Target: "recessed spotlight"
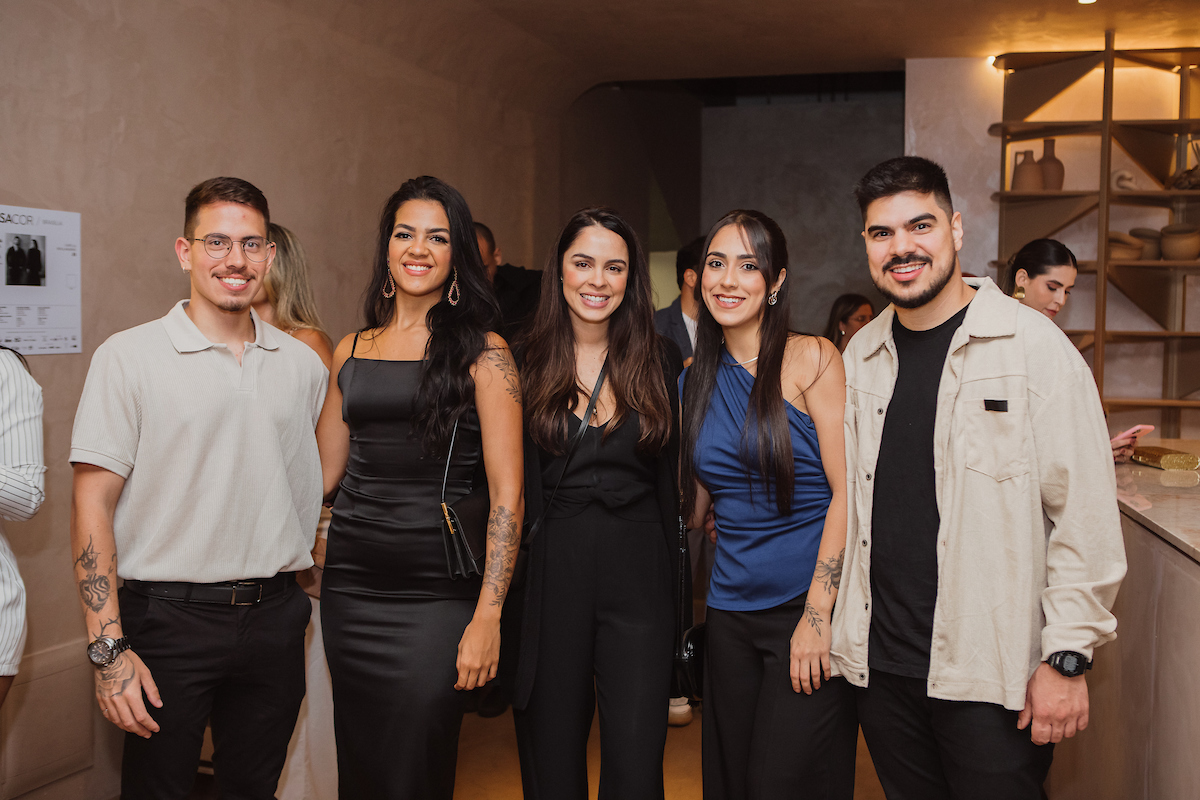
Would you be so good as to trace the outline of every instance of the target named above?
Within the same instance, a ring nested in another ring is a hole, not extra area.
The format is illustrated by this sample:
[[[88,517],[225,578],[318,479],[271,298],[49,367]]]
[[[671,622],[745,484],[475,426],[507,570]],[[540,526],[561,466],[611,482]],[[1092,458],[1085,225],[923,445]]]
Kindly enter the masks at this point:
[[[1093,4],[1097,1],[1095,0],[1078,0],[1079,4],[1087,5],[1089,4]]]

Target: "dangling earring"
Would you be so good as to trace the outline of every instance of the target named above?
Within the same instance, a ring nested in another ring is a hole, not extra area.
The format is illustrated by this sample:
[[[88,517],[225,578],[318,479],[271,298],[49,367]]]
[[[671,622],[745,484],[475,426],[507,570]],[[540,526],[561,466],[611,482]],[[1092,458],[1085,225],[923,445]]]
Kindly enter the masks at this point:
[[[457,280],[457,269],[455,266],[454,271],[454,277],[447,293],[447,299],[451,306],[457,306],[461,298],[461,292]]]
[[[777,302],[778,296],[778,290],[773,290],[769,295],[767,299],[767,303],[773,307]]]
[[[1025,287],[1021,286],[1018,286],[1013,293],[1012,297],[1019,301],[1024,299],[1026,295]]]
[[[396,288],[392,274],[390,271],[390,261],[388,264],[388,273],[387,282],[382,290],[382,295],[386,298],[393,298],[396,292]]]

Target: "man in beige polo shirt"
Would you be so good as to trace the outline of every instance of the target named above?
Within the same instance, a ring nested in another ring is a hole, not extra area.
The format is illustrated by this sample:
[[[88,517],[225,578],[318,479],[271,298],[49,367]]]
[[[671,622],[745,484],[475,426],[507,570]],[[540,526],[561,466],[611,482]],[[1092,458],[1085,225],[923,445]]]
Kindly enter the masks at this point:
[[[892,304],[854,336],[845,353],[848,534],[843,577],[833,620],[832,665],[855,686],[860,724],[888,799],[1039,800],[1055,743],[1088,724],[1087,669],[1098,647],[1116,636],[1111,608],[1125,570],[1111,451],[1094,377],[1075,347],[1049,319],[1007,297],[989,279],[963,279],[958,254],[964,236],[961,216],[953,210],[948,181],[940,166],[920,157],[900,157],[875,166],[856,186],[871,279]]]
[[[176,254],[190,281],[190,295],[161,319],[112,335],[94,354],[75,420],[70,460],[75,468],[71,533],[76,578],[89,637],[88,657],[96,668],[96,697],[105,718],[127,732],[122,769],[122,798],[187,798],[194,780],[206,722],[212,721],[215,771],[225,797],[272,799],[304,692],[303,642],[311,605],[294,582],[294,572],[308,568],[321,498],[321,474],[314,430],[327,385],[327,371],[312,349],[260,320],[250,303],[270,268],[274,247],[267,239],[269,213],[266,199],[255,186],[236,178],[215,178],[195,186],[186,199],[184,233],[175,243]]]

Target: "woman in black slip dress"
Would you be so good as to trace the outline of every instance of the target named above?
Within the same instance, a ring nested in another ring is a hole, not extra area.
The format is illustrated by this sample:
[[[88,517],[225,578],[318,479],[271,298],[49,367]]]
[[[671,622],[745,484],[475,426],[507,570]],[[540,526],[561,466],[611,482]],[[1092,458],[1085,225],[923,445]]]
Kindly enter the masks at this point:
[[[499,314],[486,281],[467,204],[456,190],[433,177],[408,180],[386,203],[380,223],[374,269],[365,304],[366,329],[346,337],[335,350],[331,385],[317,428],[327,498],[335,496],[323,582],[322,621],[333,689],[340,797],[358,800],[450,800],[453,796],[463,691],[481,686],[495,674],[499,658],[501,613],[518,547],[523,508],[522,430],[519,382],[506,342],[492,331]],[[451,456],[445,499],[451,506],[486,478],[490,502],[483,578],[451,580],[441,529],[441,490],[448,452]]]
[[[526,403],[527,495],[533,520],[550,498],[542,528],[531,544],[514,709],[526,800],[584,800],[588,797],[587,740],[598,701],[601,744],[600,799],[661,800],[664,795],[662,764],[666,737],[675,623],[672,586],[678,545],[678,408],[676,378],[683,365],[677,346],[655,334],[648,264],[632,228],[608,209],[590,209],[577,213],[563,230],[544,272],[541,298],[524,342],[522,380]],[[591,419],[582,419],[601,369],[607,363],[603,385]],[[567,445],[584,424],[589,426],[570,457]]]

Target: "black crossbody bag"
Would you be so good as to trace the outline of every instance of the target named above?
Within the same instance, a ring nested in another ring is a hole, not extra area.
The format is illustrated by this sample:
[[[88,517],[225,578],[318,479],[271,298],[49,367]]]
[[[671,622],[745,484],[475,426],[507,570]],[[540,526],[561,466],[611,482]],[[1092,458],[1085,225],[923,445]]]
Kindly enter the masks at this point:
[[[452,580],[467,579],[482,575],[486,550],[487,524],[490,508],[490,495],[486,481],[452,504],[446,503],[446,490],[458,425],[456,420],[451,436],[441,488],[440,506],[443,514],[441,527],[446,554],[449,575]]]
[[[678,637],[676,643],[674,659],[674,679],[673,696],[680,696],[697,701],[703,698],[703,668],[706,639],[705,623],[700,622],[685,630],[687,604],[691,603],[690,558],[687,537],[687,527],[682,515],[679,519],[678,560],[678,573],[676,583],[676,629]]]

